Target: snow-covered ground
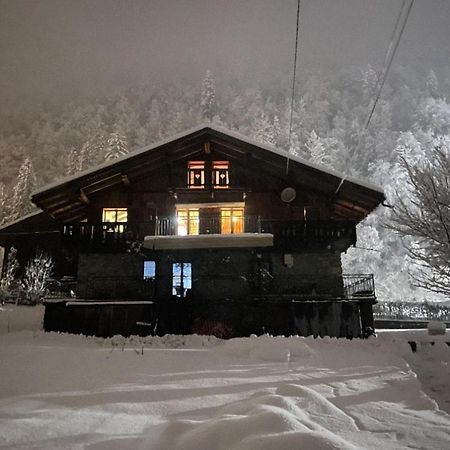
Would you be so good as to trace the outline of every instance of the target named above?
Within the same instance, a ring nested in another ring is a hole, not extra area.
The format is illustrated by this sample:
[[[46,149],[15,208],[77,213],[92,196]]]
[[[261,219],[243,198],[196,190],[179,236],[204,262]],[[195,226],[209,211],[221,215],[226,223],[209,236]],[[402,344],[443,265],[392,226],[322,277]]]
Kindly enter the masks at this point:
[[[352,340],[270,337],[266,336],[226,341],[196,336],[170,336],[127,339],[122,338],[104,339],[39,332],[42,310],[38,308],[18,308],[4,305],[0,310],[0,448],[45,449],[113,449],[204,450],[380,449],[450,449],[450,408],[450,348],[445,342],[450,336],[428,337],[424,331],[380,333],[379,337],[368,340]],[[413,354],[407,340],[418,342],[417,352]]]

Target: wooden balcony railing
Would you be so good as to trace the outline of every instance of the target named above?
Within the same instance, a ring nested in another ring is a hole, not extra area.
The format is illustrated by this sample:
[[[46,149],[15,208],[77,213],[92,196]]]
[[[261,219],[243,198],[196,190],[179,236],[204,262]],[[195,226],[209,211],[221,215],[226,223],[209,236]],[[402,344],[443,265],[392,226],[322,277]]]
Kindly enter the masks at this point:
[[[356,233],[354,223],[339,221],[287,221],[271,219],[264,219],[259,216],[246,216],[242,218],[230,218],[226,221],[216,218],[200,218],[190,222],[184,222],[180,225],[176,218],[160,218],[152,222],[140,223],[114,223],[110,222],[93,224],[83,223],[63,226],[63,235],[68,239],[89,245],[98,250],[100,245],[120,247],[134,241],[142,241],[145,236],[152,235],[166,236],[171,235],[198,234],[260,233],[270,233],[274,235],[274,245],[285,249],[303,247],[316,243],[327,244],[329,249],[344,250],[356,242]]]

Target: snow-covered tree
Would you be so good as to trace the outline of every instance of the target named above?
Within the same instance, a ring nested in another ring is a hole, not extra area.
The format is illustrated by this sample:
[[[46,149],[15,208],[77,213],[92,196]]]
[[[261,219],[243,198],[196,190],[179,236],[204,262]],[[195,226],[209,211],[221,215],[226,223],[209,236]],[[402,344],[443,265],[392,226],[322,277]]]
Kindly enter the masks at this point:
[[[7,206],[7,198],[6,187],[4,183],[0,183],[0,225],[6,222],[7,220],[7,210],[6,212]]]
[[[439,83],[436,75],[432,68],[430,69],[428,73],[426,78],[426,82],[427,92],[430,97],[437,98],[439,97]]]
[[[257,141],[271,145],[275,145],[276,143],[275,132],[273,124],[269,119],[266,114],[262,111],[260,115],[257,118],[254,125],[254,133],[252,137]]]
[[[25,269],[24,279],[23,280],[22,285],[28,302],[32,304],[39,303],[47,293],[47,286],[53,270],[54,264],[51,257],[42,253],[38,253],[33,259],[29,261]]]
[[[7,257],[7,262],[6,267],[4,271],[3,276],[0,280],[0,299],[1,299],[10,295],[12,285],[13,285],[16,274],[19,268],[19,264],[17,258],[17,249],[12,246],[9,251]]]
[[[103,150],[106,144],[103,135],[97,133],[93,138],[89,139],[83,143],[79,151],[76,152],[75,167],[80,170],[83,170],[93,166],[105,160],[102,158]]]
[[[368,64],[362,73],[362,79],[361,77],[364,101],[367,102],[373,99],[377,85],[378,80],[378,76],[376,72],[370,64]]]
[[[402,158],[402,165],[407,174],[407,187],[410,192],[409,198],[398,195],[395,203],[390,227],[402,236],[406,238],[405,243],[409,256],[415,265],[410,273],[416,285],[433,292],[448,295],[450,294],[450,181],[450,136],[440,136],[434,140],[432,157],[413,165],[406,158]]]
[[[217,113],[216,96],[215,87],[215,83],[212,72],[208,69],[202,84],[200,106],[202,118],[208,120],[212,120]]]
[[[321,139],[313,129],[309,134],[306,141],[305,145],[310,155],[311,160],[315,163],[320,164],[325,164],[327,160],[328,156],[327,155],[327,151]]]
[[[67,175],[71,175],[76,173],[82,170],[82,161],[80,157],[80,152],[74,147],[72,147],[69,152],[68,156],[66,173]]]
[[[110,133],[107,143],[106,151],[104,157],[105,161],[108,161],[119,158],[124,155],[128,154],[128,150],[126,138],[121,134],[117,132]]]
[[[33,207],[29,199],[32,191],[35,185],[35,176],[31,159],[27,157],[21,166],[19,170],[15,186],[14,185],[10,206],[9,217],[7,218],[11,221],[17,220],[20,217],[30,212],[33,208]]]

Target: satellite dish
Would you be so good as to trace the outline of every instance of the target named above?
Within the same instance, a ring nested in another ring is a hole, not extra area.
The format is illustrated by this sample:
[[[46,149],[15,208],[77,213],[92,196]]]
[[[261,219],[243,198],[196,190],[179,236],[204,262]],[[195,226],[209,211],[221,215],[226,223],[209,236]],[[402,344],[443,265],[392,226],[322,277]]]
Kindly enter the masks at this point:
[[[288,188],[283,189],[280,196],[281,196],[281,200],[286,203],[291,203],[296,197],[296,191],[295,189],[291,187],[286,187]]]

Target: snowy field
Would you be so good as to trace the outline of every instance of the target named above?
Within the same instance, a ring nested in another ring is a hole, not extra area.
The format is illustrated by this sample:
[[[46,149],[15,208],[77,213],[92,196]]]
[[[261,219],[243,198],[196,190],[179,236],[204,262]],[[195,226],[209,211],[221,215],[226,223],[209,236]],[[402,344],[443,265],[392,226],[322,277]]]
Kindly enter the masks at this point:
[[[173,336],[126,339],[121,338],[105,339],[43,333],[39,330],[42,308],[21,308],[5,305],[0,310],[0,448],[43,449],[273,450],[312,449],[450,449],[450,348],[445,343],[449,335],[430,339],[424,331],[380,333],[377,339],[351,341],[331,339],[257,337],[224,341],[200,336]],[[417,352],[413,354],[407,340],[415,340],[418,344]]]

